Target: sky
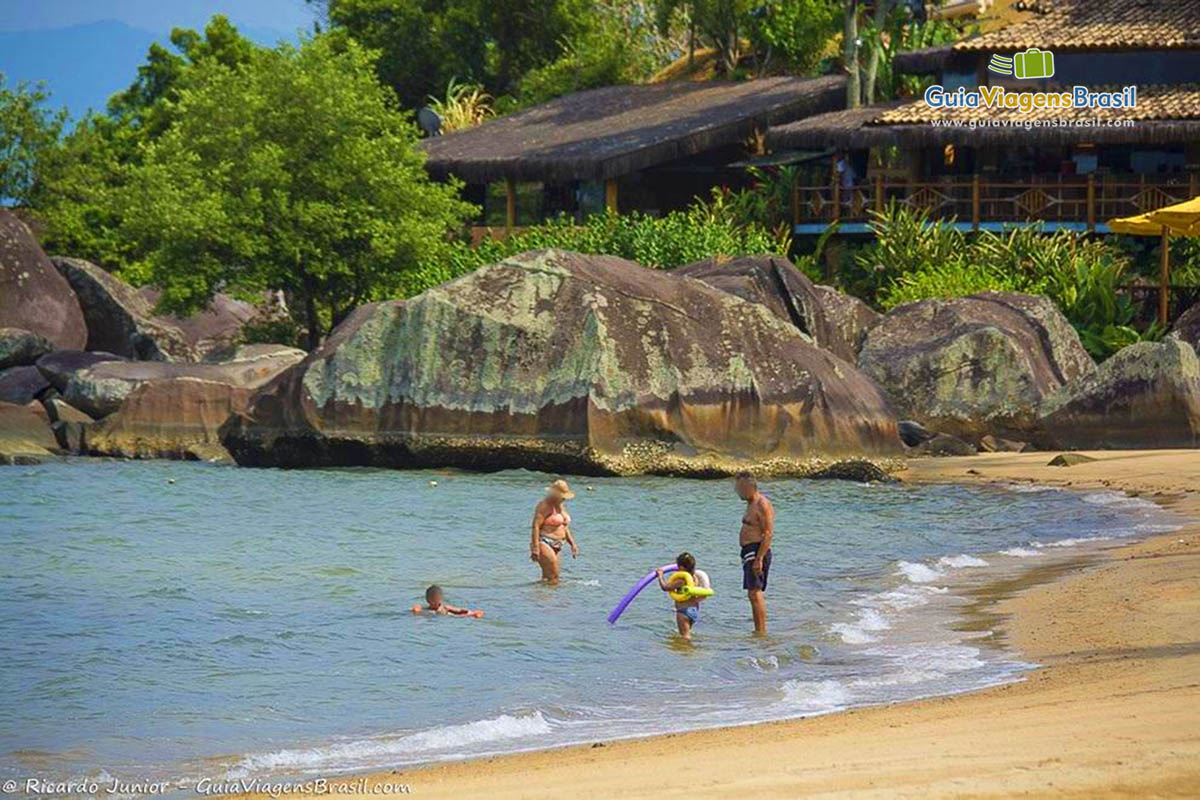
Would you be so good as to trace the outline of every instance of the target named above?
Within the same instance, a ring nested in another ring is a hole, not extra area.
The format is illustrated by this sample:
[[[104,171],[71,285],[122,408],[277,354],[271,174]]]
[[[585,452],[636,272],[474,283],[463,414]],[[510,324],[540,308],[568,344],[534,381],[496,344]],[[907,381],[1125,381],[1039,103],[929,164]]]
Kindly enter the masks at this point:
[[[66,107],[75,120],[89,109],[103,110],[110,96],[130,85],[152,42],[164,42],[174,26],[201,30],[214,14],[226,14],[245,36],[262,44],[273,45],[281,39],[295,40],[301,32],[311,31],[318,12],[303,0],[0,0],[0,69],[9,84],[46,82],[52,108]]]
[[[123,22],[128,26],[162,34],[177,26],[200,29],[213,14],[222,13],[241,26],[276,29],[289,36],[298,28],[309,30],[316,15],[314,8],[303,0],[0,0],[0,31],[44,30],[109,20]]]

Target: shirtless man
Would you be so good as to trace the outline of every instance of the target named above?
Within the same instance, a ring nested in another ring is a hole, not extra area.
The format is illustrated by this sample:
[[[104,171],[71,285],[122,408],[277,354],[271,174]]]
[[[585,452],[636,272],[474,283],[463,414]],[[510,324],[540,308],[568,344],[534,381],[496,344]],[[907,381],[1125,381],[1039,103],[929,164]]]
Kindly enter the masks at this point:
[[[767,611],[764,592],[766,588],[771,561],[771,545],[773,537],[775,512],[772,504],[758,489],[754,476],[748,472],[738,473],[735,486],[738,496],[747,503],[743,516],[739,537],[743,570],[743,588],[747,591],[756,633],[765,635]]]

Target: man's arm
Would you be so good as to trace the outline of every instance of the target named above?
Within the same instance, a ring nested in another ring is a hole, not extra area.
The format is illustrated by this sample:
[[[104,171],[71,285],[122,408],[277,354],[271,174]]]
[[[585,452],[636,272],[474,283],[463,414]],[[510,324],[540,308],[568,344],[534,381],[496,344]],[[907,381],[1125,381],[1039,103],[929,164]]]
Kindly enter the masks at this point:
[[[757,575],[762,573],[765,555],[770,549],[773,537],[774,523],[775,514],[772,504],[764,497],[759,510],[762,533],[762,540],[752,567]]]

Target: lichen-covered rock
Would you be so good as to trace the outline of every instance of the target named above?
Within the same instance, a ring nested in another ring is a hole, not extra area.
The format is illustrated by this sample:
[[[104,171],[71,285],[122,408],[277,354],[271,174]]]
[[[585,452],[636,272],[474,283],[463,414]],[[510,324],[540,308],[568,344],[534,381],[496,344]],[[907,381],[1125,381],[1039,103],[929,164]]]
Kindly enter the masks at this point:
[[[1200,303],[1196,303],[1181,315],[1175,323],[1169,337],[1183,341],[1190,345],[1200,353]]]
[[[923,300],[896,307],[867,333],[857,365],[886,389],[901,413],[937,431],[975,440],[987,433],[1021,439],[1034,428],[1040,402],[1050,393],[1095,371],[1095,365],[1082,346],[1076,332],[1049,299],[1020,294],[987,292],[950,300]]]
[[[82,259],[53,257],[53,264],[72,287],[79,301],[87,327],[87,350],[110,352],[130,359],[156,361],[190,361],[195,355],[184,334],[179,328],[154,316],[153,307],[136,289],[100,267]]]
[[[214,448],[220,449],[219,430],[232,414],[246,411],[252,392],[249,388],[189,377],[177,377],[143,383],[131,392],[117,411],[89,429],[86,436],[86,447],[89,454],[138,458],[161,458],[209,460],[198,455],[207,445],[210,456],[217,457]]]
[[[0,402],[0,464],[12,465],[37,463],[51,457],[58,444],[50,428],[44,411],[36,401],[26,405],[22,405]]]
[[[123,357],[108,352],[91,352],[80,350],[59,350],[41,357],[36,363],[36,368],[45,379],[60,393],[64,392],[71,377],[77,372],[107,361],[125,361]]]
[[[142,384],[176,378],[192,378],[247,389],[255,389],[263,385],[284,370],[300,361],[304,355],[303,351],[287,348],[256,357],[221,364],[193,363],[186,364],[143,361],[106,361],[72,373],[62,393],[66,401],[94,417],[103,417],[117,411],[128,396]]]
[[[251,361],[268,357],[283,356],[298,361],[304,358],[307,353],[296,348],[285,345],[261,343],[261,344],[226,345],[210,351],[203,359],[203,363],[228,364]]]
[[[887,458],[901,454],[895,420],[881,391],[852,365],[815,346],[793,326],[762,307],[696,281],[641,267],[622,259],[549,250],[518,255],[412,298],[361,307],[333,332],[323,347],[258,393],[248,415],[233,418],[222,440],[240,464],[300,466],[362,464],[500,469],[512,467],[592,474],[659,473],[717,475],[754,462],[766,471],[808,473],[845,458]]]
[[[860,300],[829,286],[815,284],[787,259],[768,255],[760,255],[726,259],[707,259],[677,268],[674,273],[700,280],[714,287],[765,306],[782,319],[796,326],[816,343],[844,360],[854,363],[865,333],[881,316]]]
[[[34,333],[51,342],[55,348],[82,348],[87,340],[87,333],[78,301],[71,287],[56,270],[39,245],[31,230],[9,210],[0,207],[0,327],[17,328]]]
[[[1200,358],[1192,347],[1179,339],[1167,339],[1159,343],[1143,342],[1125,347],[1102,364],[1095,373],[1069,384],[1050,395],[1042,405],[1039,438],[1050,447],[1080,449],[1178,447],[1184,448],[1200,446]]]
[[[0,402],[18,405],[25,405],[33,401],[51,387],[36,366],[20,366],[0,371]]]
[[[18,328],[0,328],[0,370],[16,366],[28,366],[34,364],[38,358],[54,350],[54,345],[47,339],[41,335],[30,331]]]

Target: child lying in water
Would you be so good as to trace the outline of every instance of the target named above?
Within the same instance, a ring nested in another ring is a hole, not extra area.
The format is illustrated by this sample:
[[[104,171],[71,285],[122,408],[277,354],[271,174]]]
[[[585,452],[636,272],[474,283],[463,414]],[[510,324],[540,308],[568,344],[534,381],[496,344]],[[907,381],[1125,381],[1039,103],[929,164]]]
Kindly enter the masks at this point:
[[[675,616],[680,635],[685,639],[690,640],[692,627],[698,622],[700,598],[692,597],[683,601],[675,601]],[[696,569],[696,562],[694,556],[687,552],[683,552],[676,558],[676,564],[680,570],[691,575],[696,586],[707,589],[711,589],[711,583],[708,576],[704,571]],[[669,591],[678,586],[671,586],[670,577],[665,577],[661,567],[657,572],[658,582],[663,591]]]
[[[445,615],[481,618],[485,613],[481,610],[471,610],[450,605],[445,603],[443,591],[438,585],[432,585],[426,591],[425,596],[428,606],[415,605],[411,608],[413,614],[420,614],[426,612]]]

